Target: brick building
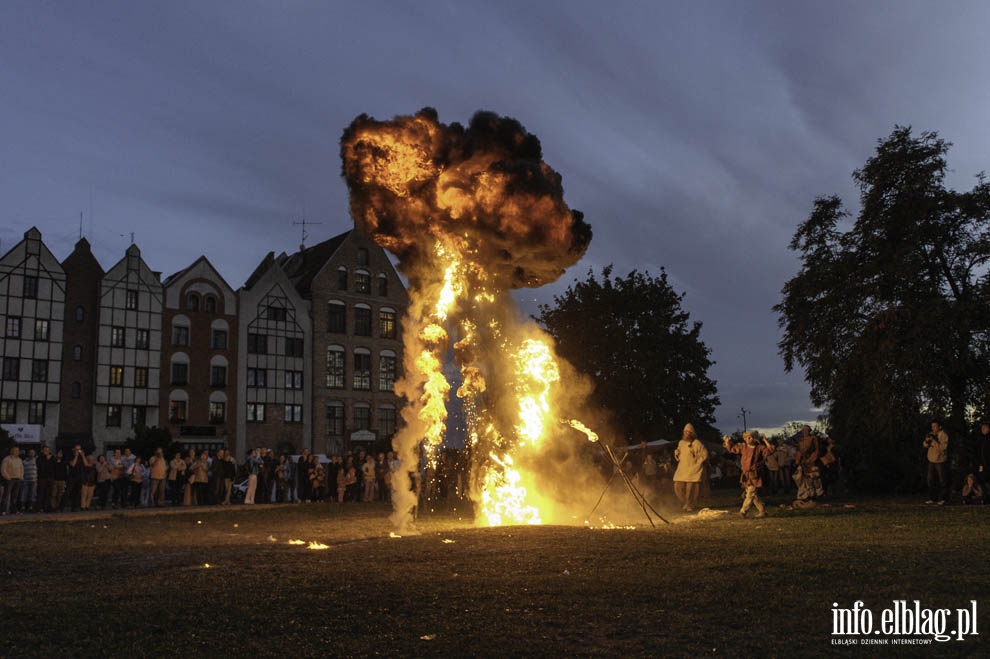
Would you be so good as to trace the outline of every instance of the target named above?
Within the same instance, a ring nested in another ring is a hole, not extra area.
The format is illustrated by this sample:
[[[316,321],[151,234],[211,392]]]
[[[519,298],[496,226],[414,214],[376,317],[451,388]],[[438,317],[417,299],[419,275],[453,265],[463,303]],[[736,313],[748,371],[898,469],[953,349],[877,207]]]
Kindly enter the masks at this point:
[[[401,402],[393,390],[402,362],[401,335],[398,324],[408,305],[407,292],[384,251],[360,232],[352,230],[288,256],[282,256],[277,260],[302,298],[309,302],[312,322],[312,432],[314,452],[337,453],[358,443],[377,449],[385,449],[396,429]]]
[[[212,449],[231,446],[236,435],[237,386],[235,380],[238,370],[238,302],[236,293],[205,257],[201,257],[188,267],[168,277],[164,283],[163,335],[164,339],[161,354],[161,367],[164,379],[161,389],[160,408],[165,415],[160,424],[169,430],[173,438],[191,447]]]
[[[61,264],[66,276],[61,385],[61,405],[57,446],[64,449],[78,443],[88,450],[94,450],[93,420],[100,294],[103,269],[92,253],[89,242],[83,237],[76,244],[73,251]]]

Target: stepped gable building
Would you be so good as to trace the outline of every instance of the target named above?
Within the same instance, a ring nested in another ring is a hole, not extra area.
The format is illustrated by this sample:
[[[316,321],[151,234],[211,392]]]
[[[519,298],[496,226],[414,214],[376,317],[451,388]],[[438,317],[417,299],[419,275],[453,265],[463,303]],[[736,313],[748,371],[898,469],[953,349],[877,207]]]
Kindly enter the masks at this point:
[[[67,449],[78,442],[85,450],[94,451],[93,418],[95,399],[95,381],[101,283],[104,271],[92,253],[89,241],[82,237],[76,244],[73,251],[61,264],[66,276],[66,292],[65,296],[59,428],[55,446]]]
[[[309,302],[312,321],[312,435],[314,452],[337,453],[355,447],[386,451],[396,428],[401,401],[393,392],[402,362],[401,334],[398,323],[408,305],[407,292],[384,251],[359,231],[351,230],[318,244],[277,260],[301,297]]]
[[[273,253],[268,253],[239,291],[238,397],[243,403],[237,407],[237,455],[245,455],[249,449],[264,447],[291,454],[299,453],[305,448],[313,450],[312,431],[312,327],[309,304],[297,291],[277,262]]]
[[[99,452],[123,445],[128,438],[133,437],[135,428],[160,425],[159,412],[159,396],[162,340],[163,289],[159,273],[152,271],[142,259],[140,249],[131,243],[122,259],[107,271],[100,282],[99,321],[97,332],[93,432]]]
[[[64,309],[66,293],[66,277],[62,266],[43,242],[41,232],[33,227],[24,233],[24,238],[0,258],[0,368],[0,423],[33,426],[34,436],[52,446],[58,432]]]
[[[163,343],[161,354],[162,383],[159,408],[168,415],[158,424],[167,428],[173,438],[191,448],[215,450],[219,448],[232,448],[236,434],[237,387],[234,379],[238,371],[238,302],[236,293],[204,255],[189,266],[164,280]]]

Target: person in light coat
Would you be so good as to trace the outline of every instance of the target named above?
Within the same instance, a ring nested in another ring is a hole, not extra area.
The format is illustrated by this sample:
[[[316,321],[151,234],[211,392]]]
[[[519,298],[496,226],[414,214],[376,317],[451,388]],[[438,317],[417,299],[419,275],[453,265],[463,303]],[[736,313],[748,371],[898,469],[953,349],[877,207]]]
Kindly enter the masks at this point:
[[[698,438],[692,424],[688,423],[684,427],[681,439],[674,453],[677,466],[673,477],[675,494],[681,503],[684,512],[694,512],[697,505],[702,480],[704,476],[704,465],[708,457],[708,452],[705,446]]]

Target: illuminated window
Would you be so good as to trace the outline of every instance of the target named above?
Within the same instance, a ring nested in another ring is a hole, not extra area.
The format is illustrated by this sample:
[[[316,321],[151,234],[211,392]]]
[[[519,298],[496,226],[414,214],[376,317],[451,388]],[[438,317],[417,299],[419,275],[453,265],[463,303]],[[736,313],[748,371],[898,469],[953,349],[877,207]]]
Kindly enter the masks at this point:
[[[223,423],[225,419],[225,409],[226,405],[225,402],[217,401],[209,403],[209,409],[210,423],[217,423],[215,424]]]
[[[396,377],[396,356],[383,353],[379,358],[379,391],[393,391]]]
[[[284,410],[284,422],[289,423],[302,423],[302,414],[303,406],[300,404],[286,404]]]
[[[137,388],[147,388],[148,384],[148,376],[149,372],[147,367],[135,367],[134,376],[134,386]]]
[[[396,337],[396,313],[392,310],[388,309],[384,309],[379,311],[379,324],[380,338],[395,339]]]
[[[332,389],[343,389],[345,386],[345,353],[343,348],[338,346],[331,346],[327,348],[326,366],[327,370],[326,377],[326,387]]]
[[[110,366],[110,375],[109,382],[110,386],[123,386],[123,376],[124,370],[123,366]]]
[[[185,422],[186,418],[186,409],[187,411],[186,401],[178,400],[172,400],[169,404],[169,422],[174,424]]]
[[[302,389],[303,375],[302,371],[285,371],[285,389]]]
[[[121,425],[122,410],[120,405],[111,404],[107,406],[106,425],[108,427],[120,427]]]
[[[355,273],[355,291],[359,293],[363,293],[367,294],[371,292],[371,278],[370,273],[359,271]]]
[[[34,339],[37,341],[49,341],[49,329],[50,325],[48,320],[44,319],[35,319],[35,326]]]
[[[125,328],[121,327],[112,327],[111,332],[111,347],[125,347]]]
[[[263,423],[265,420],[265,405],[260,403],[247,403],[247,421],[254,423]]]
[[[16,401],[10,400],[0,401],[0,423],[16,423]]]
[[[354,390],[371,390],[371,353],[363,349],[357,349],[353,356],[354,371],[353,386]]]

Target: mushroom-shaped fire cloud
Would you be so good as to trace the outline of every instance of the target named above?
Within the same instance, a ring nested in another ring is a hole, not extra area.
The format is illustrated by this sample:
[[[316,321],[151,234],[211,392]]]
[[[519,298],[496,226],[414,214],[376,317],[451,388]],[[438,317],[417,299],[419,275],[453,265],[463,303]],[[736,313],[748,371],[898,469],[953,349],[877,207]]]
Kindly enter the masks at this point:
[[[452,341],[462,382],[456,394],[463,399],[468,421],[467,440],[472,456],[470,495],[479,507],[478,518],[491,524],[540,521],[539,511],[527,501],[527,490],[514,458],[518,446],[536,447],[558,427],[553,396],[561,378],[550,340],[534,324],[522,321],[507,290],[551,283],[583,256],[592,235],[581,214],[564,204],[561,176],[542,160],[541,143],[516,120],[487,112],[477,112],[467,126],[440,123],[434,109],[427,110],[381,122],[362,114],[352,122],[341,138],[343,173],[349,189],[351,213],[356,225],[378,244],[394,253],[410,285],[410,306],[403,321],[404,373],[395,390],[410,402],[403,409],[404,424],[392,441],[403,469],[393,477],[393,521],[401,534],[409,534],[416,498],[410,478],[417,478],[422,454],[431,462],[444,438],[450,385],[442,371]]]

